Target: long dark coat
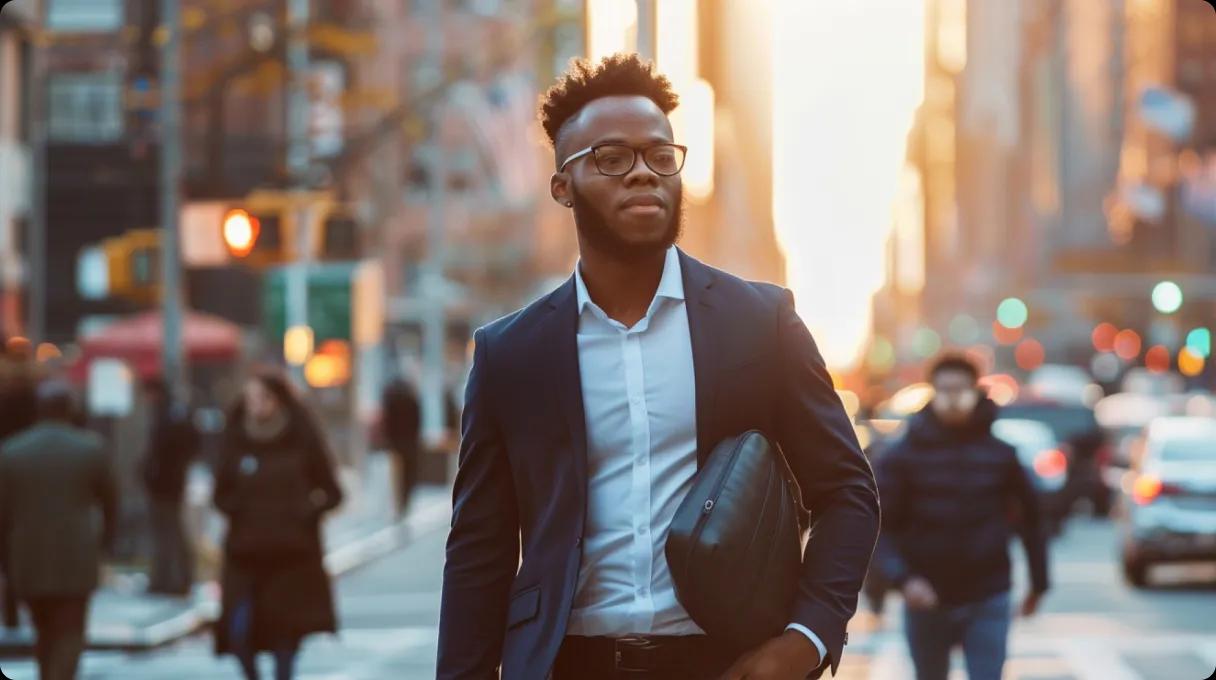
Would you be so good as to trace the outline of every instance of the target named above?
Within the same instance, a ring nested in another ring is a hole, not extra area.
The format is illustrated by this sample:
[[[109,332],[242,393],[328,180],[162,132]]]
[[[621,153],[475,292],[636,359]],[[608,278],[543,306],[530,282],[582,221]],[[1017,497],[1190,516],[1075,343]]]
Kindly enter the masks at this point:
[[[252,646],[258,650],[272,650],[280,645],[297,643],[309,633],[336,632],[337,623],[330,579],[324,568],[320,527],[322,515],[340,505],[342,496],[323,437],[305,416],[296,415],[282,434],[268,442],[257,441],[247,436],[239,409],[232,419],[216,469],[215,505],[230,519],[222,575],[222,611],[215,631],[217,653],[230,653],[234,650],[230,638],[233,615],[241,601],[252,601]]]

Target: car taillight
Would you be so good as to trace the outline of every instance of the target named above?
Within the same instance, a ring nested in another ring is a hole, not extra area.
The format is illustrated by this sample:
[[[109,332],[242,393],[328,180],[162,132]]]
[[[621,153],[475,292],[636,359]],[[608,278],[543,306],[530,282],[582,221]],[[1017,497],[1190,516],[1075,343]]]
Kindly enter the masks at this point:
[[[1160,479],[1151,475],[1142,475],[1137,477],[1133,485],[1132,497],[1135,502],[1140,505],[1147,505],[1151,503],[1161,494],[1164,485]]]
[[[1148,474],[1138,476],[1133,484],[1132,495],[1135,502],[1140,505],[1148,505],[1161,496],[1172,496],[1183,492],[1182,488],[1175,484],[1166,483],[1156,476]]]
[[[1033,466],[1036,473],[1041,477],[1047,478],[1054,477],[1065,474],[1067,470],[1067,457],[1060,449],[1050,449],[1039,453],[1034,460]]]

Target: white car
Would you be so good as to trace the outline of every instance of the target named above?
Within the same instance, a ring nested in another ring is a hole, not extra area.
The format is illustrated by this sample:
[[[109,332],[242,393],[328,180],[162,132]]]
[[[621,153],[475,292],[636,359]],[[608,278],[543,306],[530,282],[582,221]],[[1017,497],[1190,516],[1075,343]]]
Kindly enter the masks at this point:
[[[1122,528],[1123,549],[1122,556],[1124,574],[1128,582],[1137,587],[1147,586],[1148,569],[1153,563],[1202,561],[1216,562],[1216,419],[1201,417],[1166,417],[1154,420],[1146,429],[1142,456],[1135,470],[1129,473],[1123,485],[1127,507]]]
[[[993,435],[1011,445],[1016,449],[1019,460],[1032,480],[1040,499],[1040,507],[1049,531],[1050,536],[1058,533],[1066,514],[1063,492],[1066,484],[1069,464],[1067,454],[1050,427],[1040,421],[1016,418],[1000,418],[993,423],[992,430]]]

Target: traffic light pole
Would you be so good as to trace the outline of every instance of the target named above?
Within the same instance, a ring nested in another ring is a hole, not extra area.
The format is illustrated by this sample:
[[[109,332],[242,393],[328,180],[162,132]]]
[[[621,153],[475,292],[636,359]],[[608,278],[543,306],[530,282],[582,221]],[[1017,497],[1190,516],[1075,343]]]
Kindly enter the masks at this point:
[[[443,97],[434,104],[430,118],[430,136],[426,161],[429,183],[429,214],[426,256],[421,269],[421,289],[424,313],[423,324],[423,364],[421,392],[422,437],[430,447],[439,444],[446,426],[444,393],[445,387],[445,332],[446,322],[444,274],[446,253],[445,242],[445,219],[447,172],[445,155],[440,143]],[[427,24],[436,28],[431,31],[423,64],[438,85],[445,79],[444,68],[443,4],[442,0],[430,0],[426,5]]]
[[[308,46],[306,33],[309,20],[309,0],[288,0],[287,28],[289,32],[286,57],[289,76],[289,89],[287,119],[289,142],[287,164],[296,192],[296,200],[292,209],[295,221],[293,242],[295,261],[289,265],[286,273],[285,308],[287,329],[307,327],[308,323],[308,268],[311,251],[312,210],[307,201],[301,200],[310,163],[308,128],[308,99],[306,85],[309,66]],[[303,363],[291,367],[293,377],[299,386],[305,386]]]
[[[160,208],[161,242],[160,260],[163,315],[163,341],[162,356],[163,376],[169,388],[170,396],[185,398],[185,377],[182,335],[182,277],[179,242],[179,200],[181,169],[180,90],[180,0],[161,0],[161,14],[165,36],[161,51],[160,114],[161,135],[160,154]]]

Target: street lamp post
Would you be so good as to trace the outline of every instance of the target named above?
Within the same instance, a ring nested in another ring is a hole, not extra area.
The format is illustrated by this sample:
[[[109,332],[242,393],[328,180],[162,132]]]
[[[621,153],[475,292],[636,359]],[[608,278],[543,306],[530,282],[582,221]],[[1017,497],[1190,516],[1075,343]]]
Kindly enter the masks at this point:
[[[307,34],[310,6],[309,0],[288,0],[287,30],[288,34],[286,59],[289,76],[289,85],[287,115],[288,139],[287,163],[296,199],[292,208],[295,222],[293,243],[295,261],[288,267],[285,285],[285,324],[288,332],[303,333],[308,326],[308,270],[312,231],[312,211],[308,201],[304,199],[305,184],[310,162],[308,130],[308,96],[306,87],[309,65]],[[291,373],[299,386],[305,385],[303,363],[291,362]]]
[[[182,314],[181,268],[178,230],[181,165],[180,130],[180,4],[178,0],[161,0],[161,14],[164,30],[164,37],[161,49],[160,118],[161,135],[160,154],[160,204],[161,248],[160,257],[163,318],[163,345],[162,349],[163,375],[172,396],[183,398],[184,359],[182,345]]]

